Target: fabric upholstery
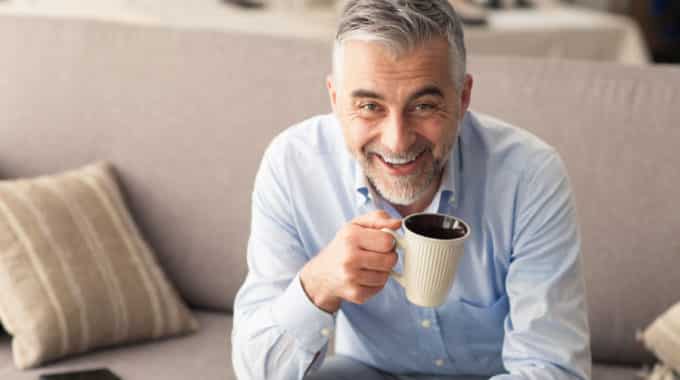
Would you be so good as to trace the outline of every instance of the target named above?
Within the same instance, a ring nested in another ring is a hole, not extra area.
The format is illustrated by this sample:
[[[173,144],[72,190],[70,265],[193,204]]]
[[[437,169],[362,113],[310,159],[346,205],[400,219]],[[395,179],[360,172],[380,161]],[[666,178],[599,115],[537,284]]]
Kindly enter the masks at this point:
[[[653,358],[635,338],[635,334],[680,298],[680,276],[672,275],[667,268],[677,268],[680,254],[680,214],[676,198],[680,184],[680,156],[676,153],[680,138],[680,68],[661,66],[643,68],[575,62],[529,62],[504,58],[501,62],[494,60],[472,60],[470,67],[476,79],[472,97],[473,106],[534,132],[557,148],[567,165],[575,195],[581,226],[592,338],[593,357],[597,360],[636,364]]]
[[[245,250],[249,228],[250,197],[255,173],[263,151],[276,132],[312,114],[330,111],[323,81],[330,62],[326,45],[292,41],[211,31],[171,29],[81,20],[68,20],[3,15],[0,24],[0,102],[0,172],[7,177],[28,176],[54,172],[81,165],[97,159],[112,162],[117,169],[132,212],[171,280],[191,305],[230,311],[235,293],[245,276]]]
[[[110,167],[105,164],[96,164],[64,173],[36,178],[0,181],[0,319],[13,338],[12,344],[15,364],[20,368],[34,367],[51,360],[105,346],[170,336],[195,330],[198,325],[159,268],[153,254],[138,232],[124,205]]]
[[[680,380],[680,374],[671,367],[664,364],[658,363],[650,370],[645,372],[645,380]]]
[[[653,323],[644,330],[641,336],[645,346],[654,353],[659,360],[669,367],[680,373],[680,303],[677,303],[658,317]]]
[[[596,364],[593,366],[592,377],[593,380],[641,380],[637,373],[640,373],[640,368],[621,366],[601,364]]]
[[[196,333],[171,339],[135,344],[99,350],[95,352],[77,356],[66,361],[60,361],[44,367],[23,371],[17,371],[12,364],[9,337],[0,336],[0,378],[4,380],[35,380],[42,374],[104,367],[108,368],[125,380],[235,380],[230,358],[230,335],[232,320],[227,314],[192,310],[201,327]]]

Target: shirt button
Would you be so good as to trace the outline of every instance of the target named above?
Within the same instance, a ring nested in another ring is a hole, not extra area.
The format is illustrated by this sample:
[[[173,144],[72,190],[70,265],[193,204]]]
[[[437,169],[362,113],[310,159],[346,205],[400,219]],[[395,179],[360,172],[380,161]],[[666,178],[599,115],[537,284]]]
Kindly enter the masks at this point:
[[[430,328],[431,326],[431,321],[429,319],[425,319],[421,321],[421,326],[424,328]]]
[[[444,360],[440,359],[438,359],[434,361],[434,364],[438,367],[442,367],[444,364]]]
[[[321,331],[321,335],[323,335],[325,337],[329,337],[331,334],[331,330],[328,328],[323,328]]]

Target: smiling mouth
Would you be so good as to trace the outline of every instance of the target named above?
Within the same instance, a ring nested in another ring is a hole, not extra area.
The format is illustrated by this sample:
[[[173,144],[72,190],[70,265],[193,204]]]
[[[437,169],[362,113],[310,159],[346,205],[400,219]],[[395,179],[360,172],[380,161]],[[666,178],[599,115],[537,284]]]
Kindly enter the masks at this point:
[[[428,149],[424,149],[422,151],[410,159],[400,158],[386,158],[377,153],[374,153],[383,167],[387,169],[387,174],[394,176],[402,176],[415,174]]]
[[[390,159],[383,157],[381,154],[375,153],[376,156],[379,157],[382,162],[388,166],[393,167],[399,167],[406,166],[413,163],[419,159],[428,149],[423,149],[422,151],[410,159],[397,158],[397,159],[392,158]]]

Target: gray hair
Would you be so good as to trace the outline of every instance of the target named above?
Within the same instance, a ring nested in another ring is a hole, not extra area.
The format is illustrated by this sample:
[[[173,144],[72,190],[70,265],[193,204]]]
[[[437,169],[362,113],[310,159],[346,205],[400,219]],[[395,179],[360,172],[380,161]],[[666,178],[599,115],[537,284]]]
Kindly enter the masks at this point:
[[[349,0],[345,6],[338,27],[333,52],[333,67],[334,77],[338,77],[344,42],[351,40],[374,41],[382,44],[396,56],[403,54],[436,37],[445,37],[448,42],[452,78],[458,91],[461,91],[466,71],[466,52],[464,42],[464,36],[461,21],[448,0]]]

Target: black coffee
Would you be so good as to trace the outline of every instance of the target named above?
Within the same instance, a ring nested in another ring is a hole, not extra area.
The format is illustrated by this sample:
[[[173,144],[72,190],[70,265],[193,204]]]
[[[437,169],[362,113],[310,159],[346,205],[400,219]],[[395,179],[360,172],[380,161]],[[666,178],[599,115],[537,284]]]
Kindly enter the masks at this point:
[[[438,214],[420,214],[407,218],[405,224],[406,228],[417,234],[430,238],[447,240],[448,239],[454,239],[463,237],[467,232],[464,224],[456,222],[455,218],[449,216]]]
[[[435,227],[424,227],[417,230],[412,231],[416,233],[430,238],[441,239],[453,239],[462,237],[465,233],[463,229],[447,229]]]

